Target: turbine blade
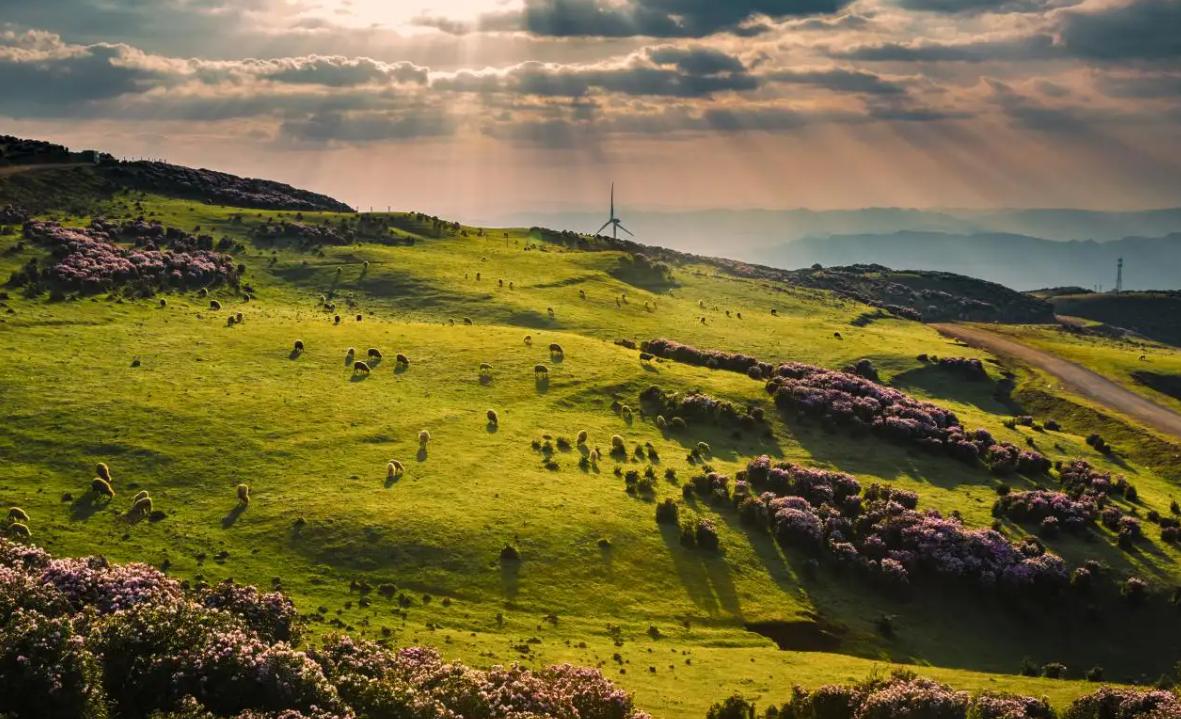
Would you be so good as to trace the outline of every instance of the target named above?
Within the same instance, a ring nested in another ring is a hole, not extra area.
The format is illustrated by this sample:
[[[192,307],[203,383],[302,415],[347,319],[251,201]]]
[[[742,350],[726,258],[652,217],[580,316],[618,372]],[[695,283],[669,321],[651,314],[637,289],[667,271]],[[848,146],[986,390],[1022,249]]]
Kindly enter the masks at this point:
[[[612,221],[608,221],[593,234],[598,235],[602,233],[602,231],[612,224]]]
[[[615,220],[614,207],[614,184],[612,181],[611,188],[611,195],[610,214],[611,218]]]
[[[635,237],[634,233],[628,230],[619,223],[616,223],[617,228],[618,227],[632,236]]]

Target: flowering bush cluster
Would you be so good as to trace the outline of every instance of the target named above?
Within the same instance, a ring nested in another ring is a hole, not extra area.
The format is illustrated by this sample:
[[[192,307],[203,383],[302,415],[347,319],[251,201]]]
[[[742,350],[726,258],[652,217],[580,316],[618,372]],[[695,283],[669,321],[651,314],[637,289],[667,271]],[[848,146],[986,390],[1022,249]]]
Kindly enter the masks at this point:
[[[108,171],[114,179],[126,185],[156,192],[167,191],[172,194],[239,207],[276,210],[307,211],[354,212],[351,207],[332,198],[273,181],[244,178],[204,169],[195,169],[158,162],[119,163]]]
[[[686,422],[727,426],[738,423],[749,430],[764,419],[763,409],[757,407],[737,406],[730,402],[696,391],[692,391],[682,394],[675,392],[667,392],[656,386],[652,386],[640,393],[640,400],[651,407],[658,416],[671,420],[678,418]]]
[[[360,719],[397,716],[424,719],[555,717],[561,719],[648,719],[634,707],[630,696],[594,670],[562,665],[534,672],[515,665],[482,671],[443,661],[434,650],[411,647],[398,651],[336,635],[314,648],[299,650],[300,619],[286,597],[228,583],[189,591],[146,564],[112,565],[100,558],[54,560],[46,551],[0,541],[0,714],[17,719],[51,716],[131,718],[171,712],[187,717],[237,717],[243,719]]]
[[[848,474],[799,467],[790,463],[773,464],[769,457],[763,455],[749,463],[742,479],[763,494],[738,499],[740,516],[749,524],[759,524],[770,530],[781,544],[814,552],[894,584],[908,584],[911,575],[924,572],[940,578],[965,581],[973,585],[1019,591],[1055,592],[1067,584],[1068,576],[1062,559],[1049,553],[1035,540],[1015,546],[994,530],[968,530],[957,517],[944,518],[935,510],[919,511],[917,494],[882,485],[870,485],[862,495],[860,484]]]
[[[1181,716],[1181,703],[1175,693],[1168,691],[1105,687],[1076,699],[1059,715],[1054,712],[1047,699],[988,691],[981,692],[973,696],[931,679],[920,677],[911,671],[898,670],[885,677],[872,677],[859,683],[840,685],[825,685],[810,691],[798,686],[792,688],[789,700],[781,706],[768,708],[765,715],[788,719],[1053,719],[1058,715],[1064,719],[1162,719]],[[755,715],[755,707],[740,696],[736,695],[710,709],[709,719],[733,719]]]
[[[283,220],[273,223],[268,219],[266,223],[255,228],[252,234],[261,239],[293,239],[308,245],[328,244],[333,245],[349,245],[356,239],[356,232],[342,222],[340,226],[334,226],[330,224],[318,225]]]
[[[1064,492],[1074,497],[1088,496],[1094,498],[1101,503],[1109,496],[1123,496],[1130,499],[1135,499],[1135,490],[1122,475],[1114,478],[1110,474],[1097,470],[1085,460],[1078,459],[1063,465],[1058,473]]]
[[[32,221],[24,225],[24,237],[50,245],[57,262],[45,271],[47,277],[67,287],[87,292],[106,290],[125,285],[138,284],[153,288],[161,286],[202,286],[236,279],[233,257],[205,249],[191,249],[175,251],[160,251],[152,243],[140,248],[129,249],[114,244],[114,238],[124,235],[124,227],[112,227],[100,222],[87,229],[64,228],[55,222]],[[175,237],[175,241],[190,247],[195,241],[182,234]],[[152,237],[166,237],[165,231],[156,224],[160,234]]]
[[[998,517],[1005,516],[1019,522],[1030,523],[1043,523],[1052,517],[1055,526],[1060,526],[1068,530],[1079,531],[1093,523],[1098,515],[1098,507],[1093,499],[1085,496],[1073,498],[1064,493],[1041,490],[1020,492],[1012,492],[1002,497],[994,504],[993,514]]]
[[[982,459],[1001,475],[1017,471],[1029,474],[1043,474],[1052,466],[1041,454],[1032,451],[1022,452],[1012,444],[996,442],[988,431],[980,429],[970,432],[963,428],[955,414],[937,405],[917,400],[904,393],[848,372],[837,372],[806,364],[790,362],[779,365],[775,378],[769,381],[766,388],[781,409],[795,411],[800,418],[814,418],[831,427],[847,429],[855,435],[870,433],[895,442],[914,444],[934,453],[945,454],[970,464]]]
[[[943,357],[938,360],[938,366],[942,368],[968,379],[987,379],[987,372],[981,360],[975,358],[953,357]]]
[[[743,373],[757,379],[770,378],[774,371],[774,366],[751,356],[739,353],[728,353],[717,350],[702,350],[667,339],[654,339],[641,344],[642,350],[663,358],[694,365]]]

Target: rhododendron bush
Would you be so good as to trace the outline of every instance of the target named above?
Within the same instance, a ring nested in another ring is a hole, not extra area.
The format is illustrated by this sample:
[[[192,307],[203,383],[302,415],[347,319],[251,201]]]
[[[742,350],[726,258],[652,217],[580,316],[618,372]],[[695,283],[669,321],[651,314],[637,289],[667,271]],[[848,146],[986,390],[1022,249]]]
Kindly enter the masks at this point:
[[[56,262],[45,271],[46,276],[68,288],[89,292],[107,290],[126,285],[135,284],[154,289],[161,287],[197,287],[236,279],[235,266],[231,256],[202,247],[201,239],[182,233],[165,231],[160,225],[145,225],[137,232],[132,228],[110,225],[98,220],[86,229],[63,227],[56,222],[32,221],[24,226],[24,237],[49,245]],[[114,243],[118,237],[134,237],[140,240],[138,247],[126,248]],[[166,244],[173,249],[158,249]]]
[[[408,717],[427,719],[554,717],[565,719],[646,719],[647,715],[635,709],[631,697],[594,670],[564,665],[533,671],[515,665],[483,671],[444,661],[434,649],[414,647],[394,651],[345,636],[329,636],[318,646],[301,649],[301,622],[292,602],[280,594],[230,584],[189,589],[145,564],[113,565],[101,558],[55,559],[42,550],[0,540],[0,715],[17,719],[48,717],[139,718],[158,712],[182,712],[187,717],[279,718]]]
[[[1068,719],[1170,719],[1181,716],[1181,703],[1171,691],[1103,688],[1074,700],[1061,715],[1056,714],[1046,699],[984,690],[973,696],[931,679],[920,677],[912,672],[900,670],[884,677],[873,677],[855,684],[821,686],[813,690],[793,686],[787,703],[756,714],[783,719],[1055,719],[1056,715]],[[742,707],[753,715],[755,707],[738,695],[721,704],[715,705],[708,716],[740,716]],[[727,714],[717,710],[724,707],[732,708]]]
[[[820,554],[842,564],[850,565],[895,586],[909,583],[911,576],[923,573],[943,579],[966,582],[970,585],[1024,592],[1054,592],[1067,585],[1068,575],[1063,561],[1032,540],[1016,546],[995,530],[968,530],[957,517],[944,517],[934,510],[919,511],[917,494],[883,485],[872,485],[863,491],[856,479],[844,473],[807,468],[787,462],[774,463],[765,454],[749,463],[743,479],[762,494],[737,499],[743,521],[768,528],[781,544]]]

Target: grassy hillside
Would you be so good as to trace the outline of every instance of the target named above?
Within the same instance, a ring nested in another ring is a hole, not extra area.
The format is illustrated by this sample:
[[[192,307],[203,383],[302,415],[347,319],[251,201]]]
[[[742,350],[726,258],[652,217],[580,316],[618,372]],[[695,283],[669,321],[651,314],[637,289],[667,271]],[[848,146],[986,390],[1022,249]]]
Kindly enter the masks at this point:
[[[1092,293],[1063,295],[1049,298],[1058,314],[1081,318],[1132,331],[1150,340],[1177,346],[1181,344],[1181,295],[1175,292],[1127,292],[1118,295],[1107,293]]]
[[[972,382],[915,359],[918,354],[990,358],[951,344],[920,323],[885,317],[863,322],[872,308],[822,291],[726,274],[713,265],[679,264],[668,279],[637,274],[625,252],[582,252],[523,230],[435,230],[412,215],[382,216],[401,244],[366,243],[301,249],[291,240],[259,240],[254,230],[268,218],[294,220],[292,213],[239,210],[151,195],[101,200],[106,217],[134,214],[241,243],[242,286],[137,298],[123,292],[34,294],[12,285],[0,305],[0,501],[28,511],[34,540],[60,555],[102,553],[121,561],[146,561],[193,582],[225,579],[282,587],[321,628],[436,645],[447,655],[480,665],[566,661],[602,666],[656,716],[693,718],[734,690],[769,701],[788,686],[857,678],[891,661],[920,665],[923,672],[966,688],[1014,689],[1063,701],[1089,689],[1081,674],[1096,664],[1119,681],[1152,681],[1176,661],[1148,627],[1173,628],[1177,613],[1163,597],[1139,608],[1119,601],[1117,584],[1130,574],[1143,576],[1163,595],[1181,580],[1177,548],[1151,534],[1132,552],[1121,551],[1111,530],[1044,540],[1074,568],[1093,557],[1108,567],[1093,599],[1031,603],[923,582],[899,595],[780,547],[769,535],[744,528],[733,509],[683,495],[682,484],[709,468],[732,476],[758,455],[843,471],[920,493],[920,507],[960,513],[970,527],[988,527],[999,481],[984,470],[873,438],[854,439],[776,411],[760,379],[663,360],[647,363],[615,340],[669,337],[694,346],[837,368],[870,357],[888,384],[954,410],[964,423],[1061,461],[1083,456],[1100,469],[1128,474],[1139,491],[1138,512],[1167,510],[1177,491],[1164,466],[1105,456],[1085,445],[1085,425],[1054,433],[1004,425],[1013,412],[998,389],[1002,370],[989,361],[989,378]],[[613,402],[640,409],[639,393],[651,385],[764,407],[768,423],[755,429],[700,425],[664,433],[649,416],[614,411]],[[682,517],[713,518],[721,543],[717,553],[681,547],[677,530],[655,524],[655,505],[666,497],[678,501]],[[0,238],[0,279],[47,255],[46,248],[12,234]],[[1016,677],[1023,660],[1067,663],[1072,681]],[[87,492],[97,462],[109,463],[117,495],[108,502]],[[165,516],[157,521],[128,516],[133,495],[146,489]],[[384,354],[366,377],[345,360],[348,347]],[[652,494],[626,492],[625,474],[653,466]],[[358,585],[396,585],[395,597],[361,593]],[[626,440],[625,458],[608,454],[613,434]],[[242,507],[234,494],[239,482],[250,485],[251,502]],[[404,476],[387,480],[390,458],[405,465]],[[519,562],[500,559],[506,544],[520,552]],[[711,448],[705,458],[688,457],[700,441]],[[1005,481],[1020,490],[1036,483],[1016,476]],[[340,216],[306,213],[309,225]],[[1095,641],[1119,627],[1120,642]],[[580,430],[590,435],[585,449],[573,445]],[[1005,521],[1010,538],[1027,531]]]

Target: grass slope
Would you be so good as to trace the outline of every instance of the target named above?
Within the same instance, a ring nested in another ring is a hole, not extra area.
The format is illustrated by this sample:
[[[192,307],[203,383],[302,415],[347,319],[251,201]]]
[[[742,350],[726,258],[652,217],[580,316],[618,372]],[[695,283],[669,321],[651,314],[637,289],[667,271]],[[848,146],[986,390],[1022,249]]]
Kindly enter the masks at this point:
[[[976,355],[917,323],[882,319],[860,329],[849,322],[868,309],[825,293],[721,275],[708,267],[678,267],[674,285],[646,289],[619,279],[620,252],[571,252],[516,230],[419,240],[410,247],[363,245],[325,248],[323,257],[250,241],[245,230],[273,212],[236,211],[149,195],[144,208],[165,224],[243,239],[250,250],[237,256],[260,299],[246,303],[224,288],[213,293],[225,309],[214,311],[192,295],[168,297],[168,304],[111,296],[52,302],[11,292],[0,325],[0,500],[29,511],[36,540],[59,554],[103,553],[119,560],[148,561],[190,580],[278,583],[307,611],[358,633],[439,645],[448,655],[479,664],[568,661],[607,666],[647,710],[666,717],[701,717],[708,705],[735,690],[772,700],[788,686],[856,678],[888,662],[909,662],[961,688],[1017,689],[1062,701],[1087,690],[1085,683],[1012,677],[1023,659],[1065,662],[1078,674],[1098,662],[1121,680],[1153,678],[1169,664],[1149,631],[1115,643],[1070,630],[1071,612],[1014,607],[996,599],[932,587],[909,598],[885,597],[852,576],[804,573],[805,560],[742,528],[733,511],[686,499],[681,514],[715,517],[723,550],[715,556],[685,549],[653,520],[655,500],[682,497],[680,485],[700,469],[687,462],[688,447],[708,441],[714,469],[731,474],[760,454],[851,472],[864,482],[889,481],[921,493],[921,506],[960,512],[972,526],[987,526],[997,481],[983,471],[874,440],[855,441],[780,418],[759,383],[742,375],[662,362],[647,368],[613,339],[667,336],[693,345],[837,367],[870,356],[893,385],[953,408],[966,422],[1059,459],[1079,456],[1133,478],[1145,506],[1165,510],[1175,487],[1152,467],[1107,460],[1084,445],[1080,434],[1038,434],[1001,425],[1010,410],[994,397],[995,381],[966,383],[913,359],[919,353]],[[683,435],[664,435],[638,414],[629,424],[610,408],[613,399],[637,407],[637,393],[652,384],[767,406],[772,436],[696,426]],[[597,469],[580,469],[578,449],[556,451],[549,469],[532,441],[575,437],[583,429],[605,453],[614,434],[658,450],[656,497],[629,496],[614,469],[644,471],[646,463],[604,457]],[[1177,551],[1154,540],[1129,555],[1104,533],[1096,543],[1062,539],[1049,544],[1074,564],[1094,555],[1111,566],[1113,577],[1136,571],[1164,587],[1178,582]],[[85,496],[96,461],[110,463],[118,495],[108,505]],[[368,378],[355,378],[344,360],[347,347],[381,349],[385,357]],[[0,237],[0,277],[44,251]],[[131,523],[125,513],[138,490],[148,489],[166,519]],[[1111,626],[1148,626],[1163,608],[1113,611]],[[397,584],[403,601],[352,592],[355,581]],[[387,483],[385,467],[391,457],[407,466],[403,478]],[[520,564],[498,561],[506,542],[521,550]],[[768,624],[788,650],[747,629]],[[233,493],[244,481],[253,499],[243,512]],[[894,638],[876,629],[883,614],[893,616]],[[550,382],[538,385],[532,368],[548,364]],[[336,326],[323,298],[331,297],[344,321]],[[481,362],[493,364],[492,381],[480,382]],[[412,360],[405,372],[394,368],[397,351]],[[552,341],[566,348],[560,361],[546,350]],[[423,428],[432,438],[421,453],[416,435]],[[238,311],[245,322],[229,328],[225,316]],[[484,419],[490,407],[500,414],[497,429]]]

